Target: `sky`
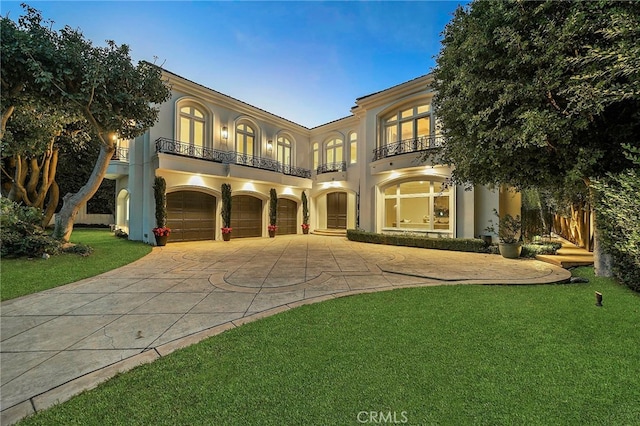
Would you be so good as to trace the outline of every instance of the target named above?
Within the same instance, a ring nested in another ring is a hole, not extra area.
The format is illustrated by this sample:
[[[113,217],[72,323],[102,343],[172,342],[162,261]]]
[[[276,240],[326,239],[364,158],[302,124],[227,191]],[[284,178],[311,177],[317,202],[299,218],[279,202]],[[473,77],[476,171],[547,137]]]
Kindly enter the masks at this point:
[[[309,1],[259,2],[237,1],[26,1],[29,5],[41,11],[44,18],[53,20],[55,30],[67,26],[81,30],[86,38],[101,46],[106,39],[130,46],[132,59],[153,62],[178,75],[302,125],[311,128],[348,116],[357,98],[388,88],[431,72],[440,48],[441,33],[461,1],[361,1],[342,1],[320,2]],[[15,21],[23,12],[19,2],[1,0],[0,11]]]

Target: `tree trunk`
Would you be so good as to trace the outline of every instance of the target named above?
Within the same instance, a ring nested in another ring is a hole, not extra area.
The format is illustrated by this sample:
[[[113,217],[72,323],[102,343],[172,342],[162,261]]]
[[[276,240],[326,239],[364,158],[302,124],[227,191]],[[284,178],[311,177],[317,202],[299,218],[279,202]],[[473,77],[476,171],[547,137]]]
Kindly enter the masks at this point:
[[[613,277],[613,267],[612,269],[613,261],[612,256],[608,253],[605,252],[602,246],[601,237],[597,225],[597,220],[594,220],[594,248],[593,252],[594,260],[594,271],[596,276],[607,277]]]
[[[56,218],[54,237],[64,242],[68,242],[72,232],[75,218],[80,209],[96,192],[99,188],[105,175],[115,148],[113,145],[107,146],[101,145],[100,152],[92,173],[87,182],[76,194],[66,194],[63,198],[63,206]]]

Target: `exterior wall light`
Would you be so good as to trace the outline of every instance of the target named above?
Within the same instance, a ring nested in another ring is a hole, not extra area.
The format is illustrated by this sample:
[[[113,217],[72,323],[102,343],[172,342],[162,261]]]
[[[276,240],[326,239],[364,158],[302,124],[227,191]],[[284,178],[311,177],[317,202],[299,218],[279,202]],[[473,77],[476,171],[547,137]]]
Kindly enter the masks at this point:
[[[270,153],[273,149],[273,142],[272,140],[268,140],[267,143],[267,149]]]
[[[228,138],[228,130],[227,126],[223,126],[221,130],[221,135],[222,139],[227,140]]]

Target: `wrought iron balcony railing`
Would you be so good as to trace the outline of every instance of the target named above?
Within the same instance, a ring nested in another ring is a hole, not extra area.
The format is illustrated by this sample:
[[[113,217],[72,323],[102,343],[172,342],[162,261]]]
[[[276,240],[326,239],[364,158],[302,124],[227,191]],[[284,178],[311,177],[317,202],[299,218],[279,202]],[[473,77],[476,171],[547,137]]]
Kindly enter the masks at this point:
[[[317,174],[329,173],[330,172],[346,172],[347,169],[345,160],[341,162],[327,163],[326,163],[319,166],[316,170]]]
[[[181,142],[165,138],[160,138],[156,140],[156,148],[157,152],[183,156],[202,159],[215,162],[227,164],[236,164],[281,173],[288,175],[305,178],[311,178],[311,170],[285,165],[273,159],[255,156],[232,151],[224,151],[203,147],[195,146],[188,143]]]
[[[116,147],[111,159],[124,162],[128,162],[129,160],[129,149],[127,148],[120,147]]]
[[[434,135],[430,136],[424,136],[416,138],[404,140],[386,145],[380,148],[374,149],[373,154],[373,161],[375,161],[384,158],[407,153],[418,152],[441,147],[443,144],[444,140],[442,136],[437,136]]]

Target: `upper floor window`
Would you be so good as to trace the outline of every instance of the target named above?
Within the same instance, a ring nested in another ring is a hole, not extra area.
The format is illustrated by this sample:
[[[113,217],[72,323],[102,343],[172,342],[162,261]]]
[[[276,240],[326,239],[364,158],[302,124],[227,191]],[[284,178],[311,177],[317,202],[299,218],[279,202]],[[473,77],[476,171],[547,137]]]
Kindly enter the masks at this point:
[[[333,138],[326,143],[325,154],[326,162],[327,164],[334,163],[341,163],[343,160],[343,143],[342,139],[337,138]]]
[[[205,145],[205,114],[201,110],[194,106],[189,105],[180,107],[179,120],[179,138],[181,142],[188,143],[192,145],[201,147]]]
[[[319,145],[316,141],[312,145],[312,155],[313,169],[315,170],[318,168],[319,164]]]
[[[350,143],[350,164],[355,164],[357,161],[357,134],[356,132],[352,132],[349,137]]]
[[[288,165],[292,165],[291,161],[292,151],[292,144],[289,138],[285,136],[279,136],[277,139],[277,161],[283,164]]]
[[[253,128],[246,124],[238,124],[236,128],[236,151],[241,154],[254,155],[255,136],[255,132]]]
[[[383,145],[393,144],[402,141],[416,140],[430,135],[431,131],[431,108],[430,104],[422,104],[415,106],[406,108],[396,112],[392,115],[386,117],[383,121],[384,133],[383,131],[384,138]]]

